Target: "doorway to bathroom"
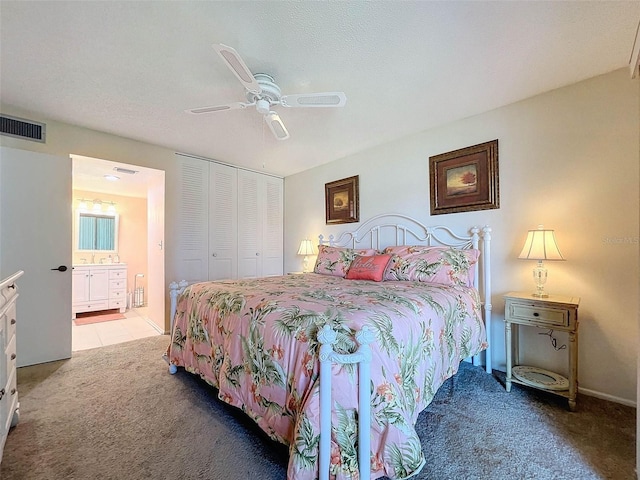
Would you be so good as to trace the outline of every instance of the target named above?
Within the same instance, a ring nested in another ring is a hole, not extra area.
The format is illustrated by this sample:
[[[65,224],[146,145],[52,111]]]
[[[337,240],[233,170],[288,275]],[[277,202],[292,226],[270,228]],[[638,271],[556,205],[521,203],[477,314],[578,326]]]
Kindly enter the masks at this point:
[[[98,347],[164,333],[165,304],[164,279],[164,192],[165,172],[161,170],[72,154],[72,199],[74,212],[72,257],[73,261],[72,330],[72,351]]]

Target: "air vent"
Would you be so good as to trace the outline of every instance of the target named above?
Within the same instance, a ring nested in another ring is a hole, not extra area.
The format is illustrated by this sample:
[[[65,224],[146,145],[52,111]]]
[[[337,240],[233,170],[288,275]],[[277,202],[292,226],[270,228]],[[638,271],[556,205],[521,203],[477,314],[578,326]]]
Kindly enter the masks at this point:
[[[0,115],[0,134],[38,142],[45,143],[45,133],[46,125],[44,124],[5,115]]]
[[[114,170],[120,173],[133,175],[134,174],[135,174],[139,171],[124,168],[118,167],[114,167]]]

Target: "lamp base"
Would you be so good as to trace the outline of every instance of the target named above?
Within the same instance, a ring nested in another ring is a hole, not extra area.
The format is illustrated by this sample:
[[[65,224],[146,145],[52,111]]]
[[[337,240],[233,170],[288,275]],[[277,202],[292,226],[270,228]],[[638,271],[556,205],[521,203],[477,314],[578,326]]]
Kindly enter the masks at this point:
[[[544,285],[547,280],[547,271],[543,265],[542,260],[539,260],[537,266],[533,270],[533,275],[537,290],[532,295],[537,298],[547,298],[548,294],[544,290]]]

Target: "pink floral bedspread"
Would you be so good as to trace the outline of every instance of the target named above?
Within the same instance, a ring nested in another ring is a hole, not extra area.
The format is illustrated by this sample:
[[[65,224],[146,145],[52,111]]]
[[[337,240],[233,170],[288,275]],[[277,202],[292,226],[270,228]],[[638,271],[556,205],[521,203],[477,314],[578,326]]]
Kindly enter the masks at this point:
[[[347,280],[339,277],[311,273],[240,281],[209,282],[190,285],[179,298],[168,356],[172,363],[200,376],[218,390],[219,399],[243,410],[272,438],[289,446],[288,479],[317,479],[319,435],[319,371],[317,333],[326,323],[339,333],[335,351],[350,354],[355,348],[353,333],[366,324],[375,334],[371,372],[371,475],[373,479],[385,475],[393,479],[405,478],[419,471],[425,462],[415,427],[418,415],[431,401],[440,385],[457,372],[461,360],[479,353],[487,346],[477,290],[461,286],[397,281],[375,282]],[[357,478],[357,367],[333,365],[332,386],[333,414],[332,419],[331,476],[337,479]]]

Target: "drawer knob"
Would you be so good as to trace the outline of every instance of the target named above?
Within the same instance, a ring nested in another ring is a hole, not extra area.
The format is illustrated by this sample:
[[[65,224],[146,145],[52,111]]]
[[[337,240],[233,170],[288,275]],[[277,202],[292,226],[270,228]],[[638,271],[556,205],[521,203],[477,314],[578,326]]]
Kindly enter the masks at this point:
[[[15,360],[16,358],[16,353],[12,353],[10,358],[12,359],[10,360]]]
[[[535,317],[539,317],[539,313],[538,312],[534,312],[533,315]]]
[[[10,395],[14,395],[17,391],[17,389],[15,388],[13,388],[10,393],[12,394]]]
[[[2,399],[5,393],[5,389],[3,387],[0,391],[0,400]]]
[[[16,319],[11,319],[10,323],[11,325],[15,325],[16,323]]]

